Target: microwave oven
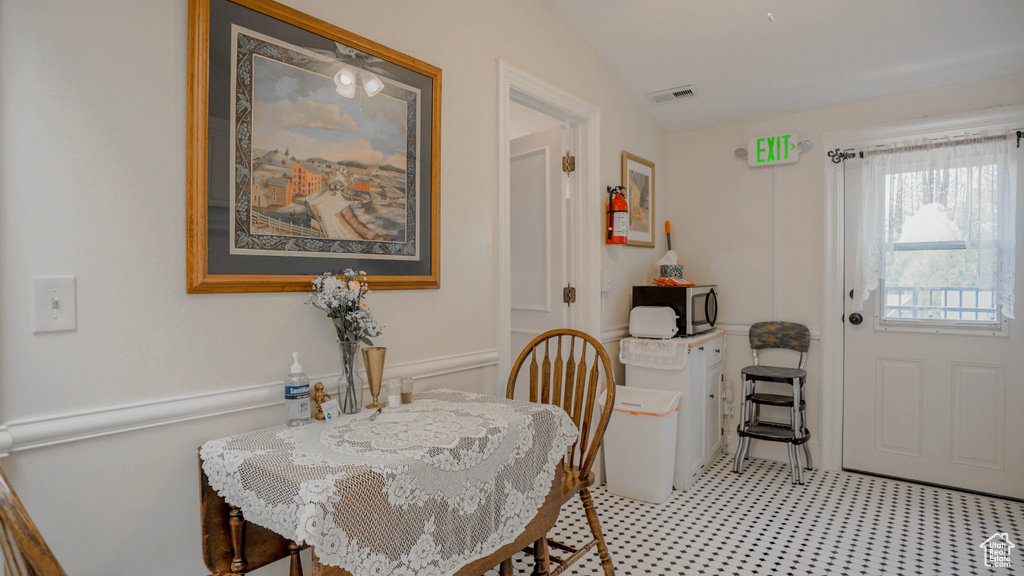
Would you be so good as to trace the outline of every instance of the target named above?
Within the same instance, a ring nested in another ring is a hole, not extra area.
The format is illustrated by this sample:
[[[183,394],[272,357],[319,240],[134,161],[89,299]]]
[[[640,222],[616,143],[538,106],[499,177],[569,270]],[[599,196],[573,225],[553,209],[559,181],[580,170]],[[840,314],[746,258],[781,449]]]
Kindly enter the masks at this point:
[[[678,287],[674,286],[634,286],[632,290],[632,307],[641,306],[670,306],[676,313],[678,330],[677,337],[688,336],[711,330],[717,321],[718,307],[716,285]]]

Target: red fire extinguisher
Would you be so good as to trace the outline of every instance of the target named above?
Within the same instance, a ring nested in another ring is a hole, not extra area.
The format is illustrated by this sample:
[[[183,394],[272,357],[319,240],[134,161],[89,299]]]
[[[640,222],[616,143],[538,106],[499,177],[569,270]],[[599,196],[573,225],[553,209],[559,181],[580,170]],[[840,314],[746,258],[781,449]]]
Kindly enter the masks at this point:
[[[624,186],[617,186],[615,187],[608,187],[609,198],[608,207],[608,219],[607,244],[627,244],[628,220],[628,204],[623,194]]]

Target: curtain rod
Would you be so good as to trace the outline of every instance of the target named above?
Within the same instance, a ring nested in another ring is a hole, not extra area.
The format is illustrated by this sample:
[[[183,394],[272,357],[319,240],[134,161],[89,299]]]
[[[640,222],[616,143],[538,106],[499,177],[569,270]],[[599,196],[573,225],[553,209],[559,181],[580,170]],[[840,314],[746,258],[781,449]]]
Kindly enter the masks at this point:
[[[858,157],[863,158],[883,154],[929,149],[970,144],[1009,139],[1015,136],[1017,141],[1017,148],[1020,148],[1021,139],[1024,138],[1024,130],[1015,130],[1004,134],[987,136],[978,136],[953,140],[937,140],[924,144],[916,144],[904,146],[876,147],[866,149],[850,148],[843,150],[838,148],[827,153],[832,162],[837,164],[851,158]]]

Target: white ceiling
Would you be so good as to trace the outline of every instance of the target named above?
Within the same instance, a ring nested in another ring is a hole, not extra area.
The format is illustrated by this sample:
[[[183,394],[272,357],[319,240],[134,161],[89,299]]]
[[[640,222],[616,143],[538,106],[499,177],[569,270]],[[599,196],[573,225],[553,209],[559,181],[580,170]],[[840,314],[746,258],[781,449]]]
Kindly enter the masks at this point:
[[[633,92],[646,103],[646,93],[695,84],[697,97],[647,107],[669,133],[773,117],[781,114],[895,95],[1024,75],[1024,0],[800,0],[548,0]]]

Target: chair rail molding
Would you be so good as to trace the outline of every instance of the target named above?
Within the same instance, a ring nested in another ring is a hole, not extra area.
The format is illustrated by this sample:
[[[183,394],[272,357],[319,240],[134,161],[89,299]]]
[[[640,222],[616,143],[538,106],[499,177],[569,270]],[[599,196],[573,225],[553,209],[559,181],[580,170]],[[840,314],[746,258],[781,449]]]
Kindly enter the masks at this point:
[[[719,323],[717,327],[724,329],[728,336],[737,336],[748,337],[750,328],[753,324],[753,323]],[[821,332],[816,330],[810,330],[810,336],[812,340],[821,340]]]
[[[629,324],[622,324],[602,328],[600,339],[602,344],[619,340],[629,336]],[[753,323],[719,323],[716,327],[721,328],[725,331],[727,336],[738,336],[747,337],[750,328]],[[811,340],[821,341],[821,332],[816,330],[811,330]]]
[[[603,327],[600,336],[599,341],[603,344],[620,340],[629,336],[629,324],[621,324],[608,327]]]
[[[180,396],[172,398],[107,407],[84,411],[55,414],[0,424],[0,458],[14,452],[155,427],[186,421],[283,404],[282,381],[220,391]],[[384,374],[388,379],[405,377],[426,378],[497,365],[498,350],[486,350],[388,366]],[[311,380],[338,380],[340,373],[312,376]]]

